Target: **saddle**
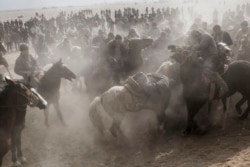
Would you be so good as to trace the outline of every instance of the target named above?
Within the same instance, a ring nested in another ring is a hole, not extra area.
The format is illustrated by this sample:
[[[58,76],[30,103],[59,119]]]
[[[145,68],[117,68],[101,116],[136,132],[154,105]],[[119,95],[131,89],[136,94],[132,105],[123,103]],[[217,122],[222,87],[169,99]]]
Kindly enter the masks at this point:
[[[155,110],[158,106],[153,105],[156,104],[158,99],[161,95],[162,91],[166,91],[164,90],[169,87],[169,84],[168,79],[164,78],[165,77],[159,74],[150,74],[138,73],[133,76],[129,78],[124,86],[132,96],[134,105],[129,105],[129,110],[137,111],[143,109],[151,109]]]

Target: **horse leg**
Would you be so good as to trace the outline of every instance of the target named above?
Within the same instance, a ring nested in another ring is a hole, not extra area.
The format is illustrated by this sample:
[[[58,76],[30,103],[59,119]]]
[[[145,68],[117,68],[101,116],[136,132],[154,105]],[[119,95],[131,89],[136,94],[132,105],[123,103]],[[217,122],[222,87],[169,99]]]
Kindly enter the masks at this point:
[[[113,122],[110,128],[110,131],[113,137],[118,138],[117,130],[116,127],[115,122]]]
[[[17,127],[14,127],[11,137],[11,146],[12,160],[13,166],[20,166],[21,164],[17,159],[17,130],[18,132]]]
[[[242,114],[242,110],[241,107],[245,102],[247,99],[243,96],[241,100],[235,105],[236,110],[238,114]]]
[[[5,137],[1,136],[0,137],[0,167],[2,166],[2,162],[5,155],[6,155],[10,148],[10,143],[11,145],[10,140],[9,138],[9,141],[6,137],[5,139],[6,135]]]
[[[45,110],[44,109],[45,122],[46,127],[49,127],[48,115],[49,109],[49,104]]]
[[[18,129],[17,138],[17,144],[16,142],[17,146],[17,155],[19,159],[19,161],[23,164],[27,162],[27,160],[23,155],[21,147],[21,137],[23,128],[22,127]]]
[[[97,106],[93,105],[91,105],[89,111],[89,116],[92,123],[98,130],[103,137],[105,135],[104,130],[104,126],[103,121]]]
[[[66,124],[63,118],[62,114],[58,100],[55,104],[54,102],[54,106],[56,110],[58,116],[63,126],[66,126]]]
[[[226,97],[224,97],[222,98],[223,110],[223,119],[222,126],[222,130],[225,130],[227,117],[228,115],[227,109],[228,105],[228,101]]]
[[[124,137],[123,132],[121,130],[120,126],[121,122],[119,121],[113,121],[111,128],[110,126],[110,131],[114,138],[115,137],[116,139],[123,138]]]
[[[246,100],[248,101],[248,106],[244,113],[239,117],[241,120],[245,120],[247,118],[250,111],[250,99]]]
[[[198,102],[186,100],[187,107],[188,113],[187,124],[186,128],[184,132],[184,135],[186,135],[190,134],[192,130],[196,130],[200,128],[198,126],[197,124],[194,120],[195,115],[196,115],[201,108],[206,102],[207,101],[202,101]]]

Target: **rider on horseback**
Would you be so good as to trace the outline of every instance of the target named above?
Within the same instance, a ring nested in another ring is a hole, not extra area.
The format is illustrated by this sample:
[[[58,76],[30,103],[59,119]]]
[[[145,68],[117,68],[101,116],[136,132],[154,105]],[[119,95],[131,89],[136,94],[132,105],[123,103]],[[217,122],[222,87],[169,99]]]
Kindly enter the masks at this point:
[[[115,39],[108,44],[108,46],[106,56],[107,56],[106,58],[109,65],[113,72],[113,79],[115,83],[119,84],[120,80],[120,74],[121,76],[123,66],[126,59],[128,50],[122,40],[122,38],[120,35],[116,35]]]
[[[30,55],[28,46],[24,44],[21,44],[19,50],[20,48],[21,53],[20,55],[17,59],[15,63],[14,72],[19,75],[23,77],[23,78],[26,82],[30,82],[30,83],[32,87],[36,87],[38,83],[38,82],[35,71],[36,72],[39,71],[39,68],[35,59]]]
[[[213,82],[220,87],[222,91],[221,94],[222,94],[228,91],[228,86],[221,77],[216,69],[218,69],[218,67],[216,67],[218,59],[218,52],[217,48],[216,43],[213,37],[207,33],[200,33],[202,32],[196,30],[192,30],[191,33],[191,38],[196,44],[191,48],[195,51],[199,51],[202,59],[203,59],[203,73],[209,80]]]

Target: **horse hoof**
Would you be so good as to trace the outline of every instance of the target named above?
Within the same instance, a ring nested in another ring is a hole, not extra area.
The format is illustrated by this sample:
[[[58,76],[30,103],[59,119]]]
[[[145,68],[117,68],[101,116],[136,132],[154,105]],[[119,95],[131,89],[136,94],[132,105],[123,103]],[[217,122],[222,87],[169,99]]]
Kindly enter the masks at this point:
[[[13,162],[11,166],[14,167],[18,167],[22,165],[21,162],[17,161],[15,162]]]
[[[27,159],[23,156],[21,157],[19,157],[19,162],[20,160],[21,164],[23,164],[27,163]]]

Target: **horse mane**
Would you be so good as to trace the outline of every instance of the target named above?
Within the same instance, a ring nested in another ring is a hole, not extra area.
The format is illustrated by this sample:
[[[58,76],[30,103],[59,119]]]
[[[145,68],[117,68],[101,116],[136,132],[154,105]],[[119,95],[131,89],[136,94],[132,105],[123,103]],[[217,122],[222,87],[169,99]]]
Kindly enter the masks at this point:
[[[51,74],[55,74],[51,71],[54,71],[56,68],[58,64],[56,63],[54,64],[46,71],[44,75],[41,79],[40,82],[48,78],[48,76],[53,75]]]
[[[59,77],[59,75],[57,75],[57,73],[58,69],[59,71],[58,66],[60,64],[56,63],[52,65],[52,67],[47,70],[44,75],[40,80],[38,85],[38,89],[37,87],[39,93],[41,93],[43,91],[48,91],[48,90],[56,88],[57,90],[57,87],[61,87],[60,86],[61,79],[57,77]]]

